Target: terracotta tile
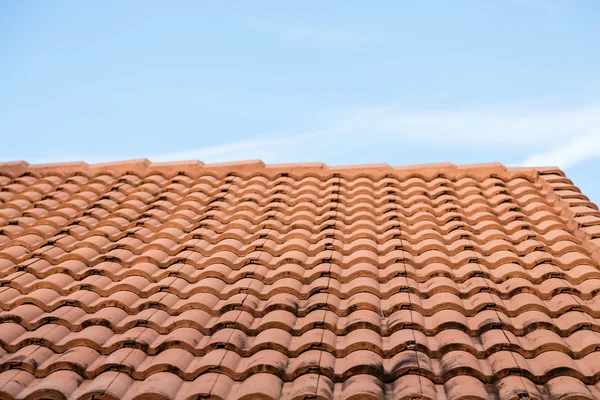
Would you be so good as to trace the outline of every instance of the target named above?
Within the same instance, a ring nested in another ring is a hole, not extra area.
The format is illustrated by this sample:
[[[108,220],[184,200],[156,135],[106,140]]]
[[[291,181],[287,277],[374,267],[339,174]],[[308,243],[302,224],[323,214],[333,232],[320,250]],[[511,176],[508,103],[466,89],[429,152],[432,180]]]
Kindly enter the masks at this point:
[[[281,398],[290,399],[301,399],[315,397],[319,390],[319,380],[324,377],[317,374],[306,374],[297,378],[290,384],[282,386],[283,391],[281,394]]]
[[[352,377],[351,377],[344,383],[342,391],[342,399],[376,399],[385,398],[385,389],[380,379],[371,375],[357,375]],[[401,393],[404,395],[408,394],[405,388],[400,388],[398,395]]]
[[[68,397],[75,391],[82,382],[82,378],[75,372],[67,370],[60,370],[49,375],[43,379],[33,381],[31,385],[26,386],[19,394],[19,398],[25,398],[29,396],[42,397],[47,397],[52,398],[55,393],[61,393],[63,396]]]
[[[306,339],[302,340],[302,336],[295,341],[296,337],[294,337],[287,330],[279,329],[266,329],[258,333],[252,343],[252,348],[276,348],[294,350],[301,347],[301,344],[306,341]]]
[[[225,398],[234,384],[233,380],[226,375],[207,372],[207,373],[202,374],[192,381],[184,381],[178,393],[177,399],[186,399],[193,397],[203,396],[207,397],[212,394],[219,397],[216,398]]]
[[[280,398],[282,387],[282,382],[276,375],[258,373],[252,375],[234,388],[229,394],[229,398],[244,399],[256,398],[259,396],[263,396],[267,398],[274,398],[272,399]]]
[[[550,380],[544,385],[548,392],[549,397],[553,399],[559,399],[571,396],[574,398],[597,398],[590,390],[590,389],[579,380],[569,376],[560,376]]]
[[[25,371],[13,370],[8,370],[0,373],[0,390],[7,395],[15,398],[20,397],[19,395],[23,390],[23,389],[33,385],[35,380],[35,376],[30,373]]]
[[[67,164],[32,166],[25,164],[0,164],[0,216],[11,223],[0,227],[0,356],[4,367],[16,366],[0,374],[0,395],[16,398],[62,396],[89,399],[92,395],[137,399],[159,396],[171,399],[214,396],[221,399],[252,398],[419,398],[438,399],[481,398],[599,398],[600,390],[592,385],[598,375],[597,352],[600,345],[600,299],[598,295],[600,214],[558,169],[507,169],[498,164],[456,167],[451,164],[397,168],[375,165],[340,168],[306,164],[265,166],[260,162],[208,165],[197,163],[155,164],[140,160],[106,165]]]
[[[481,381],[474,377],[462,375],[450,379],[443,384],[444,394],[449,399],[454,399],[467,398],[471,396],[474,398],[493,398]],[[509,397],[500,397],[504,399]]]

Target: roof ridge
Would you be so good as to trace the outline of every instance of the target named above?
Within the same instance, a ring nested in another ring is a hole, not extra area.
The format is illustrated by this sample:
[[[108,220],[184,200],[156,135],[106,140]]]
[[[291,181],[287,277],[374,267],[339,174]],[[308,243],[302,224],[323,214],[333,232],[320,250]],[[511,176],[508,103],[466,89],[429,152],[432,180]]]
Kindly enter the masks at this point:
[[[540,171],[557,171],[564,176],[557,167],[507,167],[500,163],[481,163],[458,165],[448,162],[394,166],[383,163],[373,164],[352,164],[331,166],[318,162],[271,164],[266,164],[260,160],[244,160],[240,161],[206,164],[198,160],[175,161],[169,162],[152,162],[145,158],[137,159],[103,163],[70,162],[54,163],[30,164],[25,161],[0,162],[0,171],[16,173],[27,171],[70,173],[81,171],[92,171],[105,170],[118,173],[129,171],[143,172],[158,169],[168,172],[180,170],[186,171],[202,169],[220,171],[224,169],[232,170],[251,171],[264,170],[270,172],[276,171],[329,172],[345,172],[349,173],[364,172],[389,172],[412,173],[418,172],[425,173],[440,173],[457,172],[470,173],[526,173],[536,173]]]

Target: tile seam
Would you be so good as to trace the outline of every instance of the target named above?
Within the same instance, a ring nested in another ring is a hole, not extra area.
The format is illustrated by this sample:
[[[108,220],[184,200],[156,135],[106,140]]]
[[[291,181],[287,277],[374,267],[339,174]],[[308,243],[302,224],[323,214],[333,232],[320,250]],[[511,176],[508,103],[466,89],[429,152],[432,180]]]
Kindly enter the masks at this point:
[[[216,378],[213,382],[209,391],[208,390],[208,395],[211,396],[215,388],[217,382],[221,374],[218,374]],[[219,369],[228,351],[225,346],[225,350],[219,362],[215,368]],[[234,180],[233,177],[226,188],[226,194],[228,194],[233,185]],[[226,347],[229,343],[232,337],[234,332],[232,331],[225,343]],[[241,304],[240,302],[240,307],[242,307],[247,298],[248,294],[246,293],[243,298]],[[237,322],[238,319],[241,315],[243,311],[240,310],[233,323]],[[251,285],[248,282],[246,290]],[[221,197],[225,198],[225,194]],[[255,265],[254,270],[257,269]],[[261,254],[262,256],[262,249]],[[260,260],[260,255],[259,258]]]
[[[327,283],[325,303],[328,307],[329,303],[329,288],[331,280],[330,274],[333,261],[334,247],[335,240],[337,228],[337,212],[338,204],[340,193],[340,186],[341,178],[337,177],[338,181],[331,186],[337,186],[336,192],[334,213],[333,220],[334,220],[333,229],[334,232],[331,244],[332,248],[329,259],[330,260],[327,272]],[[328,310],[326,306],[323,314],[323,318],[321,322],[322,327],[321,330],[321,336],[319,342],[320,348],[323,344],[323,340],[325,333],[324,326]],[[318,396],[319,386],[321,379],[322,374],[319,374],[318,377],[314,395],[316,397]],[[320,369],[323,352],[322,348],[319,352],[319,358],[317,364]],[[337,335],[336,338],[337,341]]]
[[[530,397],[529,392],[526,385],[523,377],[521,373],[519,373],[518,376],[520,380],[522,388],[522,392],[518,394],[518,399],[529,399]],[[497,309],[494,306],[494,312],[498,321],[499,329],[507,342],[510,346],[510,340],[503,328],[504,324]],[[471,251],[474,255],[476,259],[476,264],[479,269],[484,277],[483,279],[487,287],[491,289],[491,287],[487,281],[485,277],[485,272],[482,267],[479,263],[479,258],[477,254],[472,249]],[[520,370],[519,364],[512,350],[508,349],[510,355],[514,362],[515,368]],[[497,305],[496,301],[490,292],[486,291],[493,305]],[[472,246],[473,244],[471,241],[469,235],[468,241]]]
[[[253,282],[254,281],[250,281],[246,286],[245,294],[240,305],[240,309],[247,299],[248,295],[247,291]],[[260,254],[257,260],[265,254],[264,245],[268,242],[268,238],[266,238],[260,248]],[[227,354],[230,350],[226,349],[218,364],[216,368],[220,368],[221,365]],[[212,385],[208,393],[210,396],[213,392],[219,376],[217,376]],[[229,336],[227,340],[226,345],[230,342],[236,329],[232,329],[232,331]],[[243,312],[241,309],[233,322],[236,323],[240,316],[241,316]],[[276,207],[275,213],[273,215],[273,219],[280,212],[279,207]],[[227,188],[227,194],[233,185],[234,179],[232,179],[229,186]],[[269,223],[269,227],[267,230],[267,234],[272,228]],[[258,265],[254,265],[253,273],[258,267]],[[281,185],[281,181],[279,184],[274,186],[275,187]],[[282,180],[284,182],[288,179],[286,178]]]
[[[40,350],[40,349],[45,346],[38,345],[37,344],[35,349],[34,349],[25,356],[25,359],[32,356],[36,351]],[[40,339],[42,339],[51,333],[51,332],[60,327],[60,325],[56,325],[48,330],[48,331],[41,336]],[[63,317],[70,312],[74,310],[73,309],[69,309],[59,315]],[[81,297],[85,295],[85,293],[81,293],[77,298]]]
[[[102,391],[102,396],[106,396],[106,391],[109,390],[112,385],[116,380],[119,376],[121,372],[117,372],[114,377],[111,381]],[[145,319],[145,324],[143,325],[147,325],[147,322],[160,310],[156,309]],[[121,361],[120,364],[124,363],[125,360],[132,354],[135,349],[135,347],[129,351]],[[134,340],[134,342],[141,337],[143,333],[145,333],[148,328],[145,326],[143,328]],[[160,303],[169,293],[165,293],[160,300],[156,301]],[[175,282],[176,278],[174,277],[170,284],[167,286],[171,286]]]
[[[393,190],[394,206],[394,213],[397,218],[395,225],[395,229],[399,232],[398,236],[400,241],[402,262],[401,264],[403,269],[405,283],[408,289],[410,286],[408,279],[405,261],[403,234],[400,219],[402,217],[397,203],[398,198],[397,188],[394,187],[389,190]],[[410,329],[415,347],[414,352],[418,372],[417,377],[419,384],[419,389],[420,395],[414,400],[423,398],[424,394],[423,384],[421,374],[422,373],[419,356],[417,342],[414,328],[413,310],[413,306],[409,291],[407,291],[407,298],[409,303]],[[399,181],[398,177],[396,182],[399,186]],[[381,324],[385,324],[385,317]],[[382,309],[382,316],[385,316]]]

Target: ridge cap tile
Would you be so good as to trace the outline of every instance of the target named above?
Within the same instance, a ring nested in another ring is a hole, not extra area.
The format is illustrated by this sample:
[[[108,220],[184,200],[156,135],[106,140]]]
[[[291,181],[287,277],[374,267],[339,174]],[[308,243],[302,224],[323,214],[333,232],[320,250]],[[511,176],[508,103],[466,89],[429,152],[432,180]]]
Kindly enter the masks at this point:
[[[481,169],[494,168],[498,168],[505,169],[505,167],[502,163],[498,162],[492,162],[488,163],[482,163],[462,164],[457,166],[458,169]]]
[[[153,162],[149,165],[154,168],[167,167],[189,166],[196,167],[201,167],[205,165],[204,163],[198,160],[186,160],[184,161],[177,161],[157,162]]]
[[[373,164],[366,164],[348,165],[334,166],[330,166],[329,169],[334,171],[337,170],[343,171],[348,170],[387,170],[393,168],[387,164],[383,163],[375,163]]]
[[[266,164],[264,169],[320,169],[329,168],[326,164],[319,162],[308,162],[304,163],[282,163]]]
[[[440,163],[418,164],[412,165],[398,166],[394,166],[393,169],[397,171],[402,171],[409,170],[407,171],[420,170],[449,170],[456,169],[457,166],[449,162],[442,162]]]
[[[89,164],[89,168],[94,169],[110,167],[134,166],[148,166],[152,163],[148,159],[144,158],[134,159],[129,160],[117,161],[103,163],[99,163]]]
[[[122,169],[131,168],[144,170],[177,167],[198,168],[203,167],[205,170],[231,168],[261,169],[273,171],[281,169],[288,172],[296,170],[322,170],[358,172],[362,170],[367,171],[376,171],[393,170],[399,172],[414,172],[418,171],[423,173],[459,171],[474,172],[480,172],[484,170],[497,170],[512,173],[536,171],[540,174],[546,174],[557,173],[564,177],[563,171],[556,167],[506,167],[500,163],[485,163],[456,165],[448,162],[394,166],[383,163],[375,164],[354,164],[331,166],[318,162],[298,163],[265,164],[260,160],[252,160],[212,163],[206,164],[199,160],[152,162],[146,158],[89,164],[82,161],[49,163],[41,164],[30,164],[25,161],[0,162],[0,168],[40,170],[44,169],[56,171],[66,170],[70,171],[87,170],[96,170],[105,169],[119,173]]]
[[[128,172],[132,172],[142,174],[147,171],[150,164],[151,164],[149,160],[144,158],[140,158],[142,159],[137,159],[120,161],[101,163],[88,164],[84,170],[92,173],[97,171],[102,172],[107,172],[115,174],[123,174]]]
[[[257,160],[244,160],[240,161],[222,162],[217,163],[205,164],[206,168],[226,168],[230,167],[234,168],[245,167],[264,167],[265,165],[261,160],[255,159]]]
[[[60,168],[67,168],[76,167],[85,168],[89,166],[90,165],[82,161],[75,161],[73,162],[50,163],[36,164],[27,165],[32,169],[39,169]]]
[[[67,162],[63,163],[36,164],[34,164],[27,167],[30,170],[41,172],[44,171],[52,172],[69,173],[81,171],[87,169],[89,165],[84,162]]]

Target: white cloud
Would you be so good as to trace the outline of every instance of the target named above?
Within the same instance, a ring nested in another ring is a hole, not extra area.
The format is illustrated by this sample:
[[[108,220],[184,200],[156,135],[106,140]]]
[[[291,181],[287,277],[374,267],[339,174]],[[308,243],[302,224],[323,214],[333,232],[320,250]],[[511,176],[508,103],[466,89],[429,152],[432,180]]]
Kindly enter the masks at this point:
[[[256,159],[260,159],[269,160],[269,162],[283,162],[286,160],[281,157],[286,155],[288,150],[296,148],[315,138],[319,134],[318,132],[285,137],[263,138],[252,140],[239,141],[226,144],[197,149],[187,150],[178,152],[162,154],[149,158],[153,161],[193,160],[198,159],[208,163],[215,162]]]
[[[461,111],[434,113],[418,113],[406,114],[393,109],[374,107],[360,110],[353,116],[342,122],[340,128],[350,133],[370,132],[391,137],[411,138],[429,144],[445,145],[450,144],[472,147],[477,147],[493,145],[505,148],[526,147],[545,147],[563,142],[571,137],[590,134],[593,128],[600,126],[600,106],[576,110],[557,112],[488,111]]]
[[[154,161],[197,159],[207,162],[217,162],[259,158],[268,163],[281,162],[324,161],[331,160],[331,155],[374,153],[373,161],[385,161],[375,157],[382,146],[406,148],[407,142],[422,144],[442,152],[449,146],[472,150],[482,149],[533,154],[521,164],[529,166],[557,165],[563,168],[569,168],[584,160],[600,156],[600,131],[592,131],[600,125],[600,106],[566,111],[540,112],[475,110],[432,113],[408,113],[389,107],[370,107],[356,109],[342,117],[328,128],[296,135],[287,133],[273,137],[235,142],[218,146],[148,157]]]
[[[523,164],[525,166],[554,165],[563,169],[567,169],[581,162],[595,158],[600,157],[600,133],[577,137],[563,146],[555,147],[545,152],[535,153],[528,157]]]
[[[254,159],[260,159],[267,163],[321,161],[328,163],[379,162],[391,161],[381,157],[384,149],[410,150],[414,147],[425,149],[423,155],[416,154],[412,158],[415,162],[450,161],[450,154],[459,154],[452,161],[461,163],[461,154],[470,151],[472,155],[480,149],[489,155],[491,150],[499,156],[486,161],[501,161],[506,154],[521,155],[525,161],[517,164],[527,166],[557,166],[568,169],[583,161],[600,157],[600,107],[592,107],[563,111],[546,112],[470,110],[425,113],[405,112],[395,107],[365,107],[349,110],[324,128],[302,133],[284,132],[209,147],[187,149],[182,151],[156,154],[124,153],[107,157],[91,154],[83,158],[88,163],[116,161],[128,158],[146,157],[153,161],[200,160],[207,163]],[[50,156],[28,161],[37,163],[58,162],[82,159],[82,154],[73,158],[63,154],[59,157]],[[515,156],[504,158],[515,160]],[[302,114],[294,118],[303,118]]]
[[[375,38],[374,34],[370,32],[359,32],[332,27],[303,24],[299,24],[280,31],[280,37],[284,40],[307,43],[313,45],[321,46],[338,45],[352,43],[363,43],[371,40]]]

